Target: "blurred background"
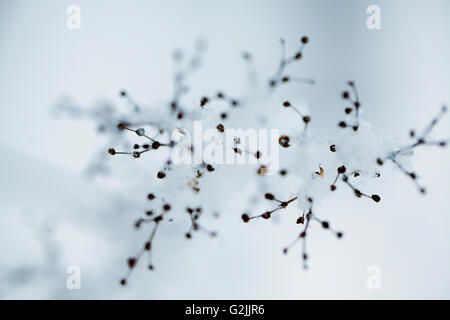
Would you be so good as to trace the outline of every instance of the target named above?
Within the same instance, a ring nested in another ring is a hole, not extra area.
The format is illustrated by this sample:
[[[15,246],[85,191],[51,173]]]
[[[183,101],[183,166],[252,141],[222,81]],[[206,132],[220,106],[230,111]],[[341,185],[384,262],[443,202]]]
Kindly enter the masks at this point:
[[[187,101],[197,106],[199,96],[221,89],[235,96],[245,96],[247,71],[241,57],[243,50],[252,53],[259,80],[263,83],[276,70],[280,55],[279,39],[284,37],[289,53],[296,49],[300,36],[307,35],[310,40],[301,62],[291,68],[295,73],[316,79],[315,86],[293,85],[276,91],[280,99],[297,99],[307,105],[314,122],[314,132],[320,139],[329,139],[343,114],[343,104],[340,95],[348,80],[356,80],[365,115],[379,137],[406,139],[409,129],[424,127],[443,104],[450,102],[450,1],[367,1],[363,0],[277,1],[140,1],[134,0],[60,1],[2,0],[0,7],[0,298],[5,299],[302,299],[324,298],[343,299],[415,299],[450,298],[450,201],[448,195],[450,176],[450,149],[423,148],[414,155],[413,164],[429,192],[423,197],[398,170],[391,170],[376,187],[384,199],[379,205],[343,196],[322,205],[321,211],[346,234],[341,242],[317,228],[308,245],[311,258],[309,271],[302,270],[299,252],[283,256],[280,249],[295,238],[299,229],[289,221],[243,225],[239,218],[246,202],[227,204],[218,219],[212,218],[207,223],[220,232],[217,239],[199,237],[189,242],[182,236],[190,224],[176,221],[173,228],[161,228],[153,256],[157,269],[150,273],[141,265],[124,288],[118,284],[126,269],[125,260],[141,246],[148,233],[133,230],[133,222],[138,216],[148,191],[138,181],[146,178],[133,173],[141,169],[137,162],[119,160],[116,178],[95,178],[85,173],[93,157],[106,150],[107,139],[99,134],[93,122],[53,117],[51,110],[64,96],[87,108],[103,104],[121,105],[119,90],[126,88],[139,103],[155,105],[170,98],[173,88],[173,51],[180,48],[189,55],[198,39],[205,39],[209,45],[202,67],[192,79],[193,90]],[[369,30],[366,25],[368,5],[378,5],[381,10],[381,30]],[[81,271],[81,290],[68,290],[66,267],[77,264]],[[81,29],[69,30],[66,24],[70,4],[81,8]],[[369,290],[367,268],[374,265],[379,267],[382,282],[380,290]],[[435,131],[437,137],[450,137],[450,119],[444,118]],[[149,179],[146,187],[152,188],[153,182]]]

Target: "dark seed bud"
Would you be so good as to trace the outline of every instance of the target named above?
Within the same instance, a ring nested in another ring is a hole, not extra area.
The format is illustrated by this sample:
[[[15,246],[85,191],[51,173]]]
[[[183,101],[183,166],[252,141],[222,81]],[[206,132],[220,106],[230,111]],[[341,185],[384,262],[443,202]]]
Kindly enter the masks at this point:
[[[307,36],[303,36],[301,39],[301,42],[304,44],[308,43],[309,39]]]
[[[337,234],[336,234],[338,238],[342,238],[343,237],[343,233],[341,232],[337,232]]]
[[[269,212],[265,212],[263,215],[262,213],[262,216],[264,219],[269,219],[271,216],[271,212],[267,211]]]
[[[109,147],[108,152],[110,155],[115,155],[116,153],[115,149],[114,148],[110,148]]]
[[[343,165],[339,167],[338,168],[337,170],[339,174],[344,174],[346,171],[346,167]]]
[[[377,164],[381,166],[381,164],[382,166],[384,162],[383,161],[381,158],[377,158]]]
[[[349,93],[350,92],[346,91],[342,93],[342,97],[345,99],[348,99],[349,97]]]
[[[345,112],[346,114],[350,114],[351,113],[353,109],[348,107],[346,109],[345,107]]]
[[[330,187],[331,191],[335,191],[336,190],[336,186],[335,185],[331,185]]]
[[[340,121],[342,122],[339,122],[338,126],[342,128],[346,128],[347,126],[346,122],[344,121]]]
[[[333,143],[333,145],[329,145],[331,146],[329,147],[331,152],[336,152],[336,147]]]
[[[247,223],[250,219],[248,215],[249,214],[243,214],[241,217],[244,223]]]
[[[150,201],[155,199],[155,195],[151,193],[149,193],[147,197],[149,199],[147,200],[151,200]]]
[[[285,101],[283,104],[284,107],[290,107],[291,105],[289,101]]]
[[[127,262],[129,267],[129,268],[133,268],[136,264],[136,262],[137,262],[135,258],[129,258]]]
[[[159,143],[161,142],[155,141],[152,143],[152,149],[156,149],[155,150],[159,148],[161,144]]]
[[[305,123],[309,123],[311,121],[311,117],[309,116],[304,116],[303,119],[304,124]]]
[[[324,229],[328,229],[329,227],[329,223],[326,221],[322,221],[322,226]]]
[[[140,128],[135,131],[138,136],[144,136],[145,134],[145,130],[142,128]]]
[[[221,124],[220,124],[215,128],[220,132],[224,132],[225,129],[223,125]]]

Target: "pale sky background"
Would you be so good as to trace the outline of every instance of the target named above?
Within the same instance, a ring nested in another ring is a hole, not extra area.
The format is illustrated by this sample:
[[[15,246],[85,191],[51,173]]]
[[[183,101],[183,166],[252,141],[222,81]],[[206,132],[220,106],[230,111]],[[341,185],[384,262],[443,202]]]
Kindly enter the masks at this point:
[[[171,55],[176,47],[190,51],[197,38],[208,40],[208,49],[201,73],[193,80],[201,94],[221,88],[238,96],[245,92],[245,68],[239,56],[243,50],[251,52],[263,80],[275,70],[279,57],[279,37],[286,38],[289,49],[304,34],[311,38],[303,60],[296,71],[317,80],[315,87],[292,87],[283,93],[300,95],[314,117],[321,119],[314,132],[325,139],[342,115],[342,103],[339,96],[347,80],[355,79],[364,104],[364,115],[380,136],[405,138],[410,128],[425,126],[444,103],[450,104],[450,1],[356,1],[255,1],[172,1],[98,1],[1,0],[0,8],[0,299],[78,299],[131,299],[301,299],[324,298],[382,299],[450,298],[450,201],[448,195],[450,176],[450,149],[425,149],[415,155],[413,163],[429,192],[425,197],[419,195],[409,180],[395,170],[380,185],[384,200],[378,205],[345,197],[321,208],[346,234],[341,242],[316,227],[310,243],[310,270],[303,272],[298,254],[281,256],[281,249],[295,237],[298,229],[287,221],[249,226],[238,220],[243,208],[239,206],[209,223],[221,233],[218,239],[201,239],[187,243],[183,236],[186,225],[176,224],[172,230],[161,230],[159,250],[154,253],[159,269],[152,274],[139,267],[126,288],[119,287],[118,281],[126,269],[124,260],[141,245],[144,235],[131,229],[139,205],[131,201],[137,192],[103,180],[90,180],[83,174],[90,159],[104,148],[105,138],[98,136],[91,122],[54,119],[49,110],[65,95],[87,107],[103,102],[120,103],[117,91],[126,87],[138,101],[153,104],[168,98],[171,93],[172,66]],[[366,28],[366,7],[372,3],[381,7],[381,30],[371,31]],[[79,264],[82,275],[82,290],[67,290],[66,285],[66,267]],[[66,8],[73,3],[81,8],[81,29],[69,31],[66,26]],[[366,269],[372,265],[380,266],[382,290],[368,290]],[[445,118],[435,132],[438,137],[450,137],[450,118]]]

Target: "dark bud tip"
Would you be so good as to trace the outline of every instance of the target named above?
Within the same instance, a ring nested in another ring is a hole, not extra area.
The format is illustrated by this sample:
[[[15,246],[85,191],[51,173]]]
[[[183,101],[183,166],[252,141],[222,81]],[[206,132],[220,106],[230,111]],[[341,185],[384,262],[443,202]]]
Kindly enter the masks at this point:
[[[110,155],[115,155],[116,153],[115,149],[114,148],[110,148],[109,147],[108,152]]]
[[[335,185],[331,185],[330,188],[331,191],[335,191],[336,190],[336,186]]]
[[[331,146],[329,147],[331,152],[336,152],[336,147],[333,143],[333,145],[329,145]]]
[[[163,172],[161,171],[160,171],[157,173],[157,178],[162,179],[167,175]]]
[[[311,117],[309,116],[304,116],[303,119],[304,124],[305,123],[309,123],[311,121]]]
[[[148,200],[150,200],[150,201],[155,199],[155,195],[153,193],[149,193],[147,196]]]
[[[344,174],[346,171],[346,167],[343,165],[339,167],[338,168],[337,170],[339,174]]]
[[[349,97],[349,93],[350,92],[346,91],[342,93],[342,97],[345,99],[348,99]]]
[[[308,43],[309,39],[307,36],[303,36],[301,39],[301,42],[304,44]]]
[[[219,132],[224,132],[225,128],[224,128],[223,124],[219,124],[216,128]]]
[[[271,216],[271,212],[267,211],[269,212],[264,212],[266,213],[262,214],[262,218],[267,219],[269,219]]]
[[[274,200],[275,199],[274,195],[270,193],[266,193],[265,196],[266,199],[269,200]]]
[[[156,141],[155,140],[152,144],[152,149],[156,149],[155,150],[159,148],[161,146],[160,142]]]
[[[117,126],[118,130],[124,130],[127,126],[127,124],[123,122],[120,122]]]
[[[291,105],[289,101],[285,101],[283,104],[284,107],[290,107]]]
[[[341,232],[337,232],[336,236],[337,236],[339,239],[343,237],[343,233]]]
[[[379,202],[381,199],[379,195],[374,194],[371,196],[372,200],[374,200],[375,202]]]
[[[136,262],[137,262],[135,258],[129,258],[127,262],[129,267],[129,268],[133,268],[136,264]]]
[[[346,114],[350,114],[351,113],[353,109],[348,107],[346,109],[345,107],[345,112]]]
[[[326,221],[322,221],[322,226],[324,229],[328,229],[329,227],[329,223]]]
[[[342,128],[346,128],[347,126],[346,122],[344,121],[342,121],[338,123],[338,126]]]
[[[382,165],[384,164],[383,160],[381,158],[377,158],[377,164],[381,166]]]
[[[248,215],[248,214],[243,213],[241,217],[244,223],[247,223],[250,219]]]
[[[210,172],[214,171],[215,169],[212,165],[208,164],[207,166],[207,170]]]
[[[120,282],[121,285],[124,286],[128,283],[127,282],[126,279],[121,279]]]

